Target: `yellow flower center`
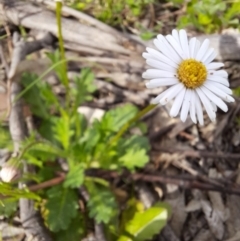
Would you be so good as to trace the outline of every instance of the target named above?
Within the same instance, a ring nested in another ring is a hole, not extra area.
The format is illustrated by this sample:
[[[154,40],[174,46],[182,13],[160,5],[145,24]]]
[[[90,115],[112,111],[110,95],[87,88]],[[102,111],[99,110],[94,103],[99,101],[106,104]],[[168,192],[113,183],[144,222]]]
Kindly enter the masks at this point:
[[[181,62],[177,71],[179,81],[183,83],[184,84],[186,88],[193,89],[200,87],[206,80],[207,74],[207,70],[204,64],[196,60],[192,59],[186,59]]]

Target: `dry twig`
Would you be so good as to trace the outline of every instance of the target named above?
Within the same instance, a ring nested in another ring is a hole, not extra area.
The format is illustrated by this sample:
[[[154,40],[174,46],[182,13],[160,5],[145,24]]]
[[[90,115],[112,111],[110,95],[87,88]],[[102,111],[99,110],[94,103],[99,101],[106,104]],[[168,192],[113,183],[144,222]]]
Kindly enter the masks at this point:
[[[20,41],[16,38],[15,40],[13,53],[12,60],[10,68],[8,75],[9,80],[11,83],[10,93],[12,106],[11,105],[9,121],[10,132],[14,145],[14,151],[16,156],[19,152],[21,143],[27,135],[26,126],[23,114],[22,103],[20,99],[16,100],[17,95],[21,92],[21,87],[19,82],[21,75],[19,72],[16,76],[17,69],[21,61],[29,54],[42,48],[44,45],[50,43],[45,41],[53,38],[48,34],[41,40],[28,43],[29,42]],[[20,217],[23,227],[28,235],[34,236],[37,241],[53,241],[47,229],[44,225],[43,221],[39,212],[35,210],[33,201],[26,199],[20,199],[19,205],[20,209]],[[24,164],[23,172],[27,172],[31,171],[29,166],[25,162]],[[20,188],[25,184],[21,182]]]

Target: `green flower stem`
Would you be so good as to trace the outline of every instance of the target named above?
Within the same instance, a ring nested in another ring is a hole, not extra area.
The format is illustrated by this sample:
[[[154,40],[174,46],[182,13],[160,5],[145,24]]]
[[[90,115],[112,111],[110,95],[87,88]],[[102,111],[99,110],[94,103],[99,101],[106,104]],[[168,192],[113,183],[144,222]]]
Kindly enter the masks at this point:
[[[158,105],[154,104],[151,104],[149,105],[142,110],[134,117],[125,124],[111,140],[110,143],[112,144],[118,141],[121,136],[129,129],[132,124],[139,120],[146,114],[156,107]]]
[[[62,32],[61,11],[62,13],[62,2],[58,1],[56,3],[56,15],[58,31],[59,47],[61,58],[63,60],[67,59],[65,57],[65,55],[64,44]],[[63,84],[65,85],[66,89],[66,101],[68,108],[70,104],[70,103],[69,82],[67,74],[67,63],[65,62],[62,64],[63,68]]]

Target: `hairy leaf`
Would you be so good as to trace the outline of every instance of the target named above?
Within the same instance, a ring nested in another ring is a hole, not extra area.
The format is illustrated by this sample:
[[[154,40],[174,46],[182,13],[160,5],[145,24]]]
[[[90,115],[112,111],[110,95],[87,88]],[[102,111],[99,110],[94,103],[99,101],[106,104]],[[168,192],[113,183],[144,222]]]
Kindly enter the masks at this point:
[[[56,232],[60,230],[66,230],[69,226],[73,218],[75,218],[77,214],[78,204],[78,200],[76,195],[74,191],[70,189],[66,189],[61,186],[57,186],[50,189],[47,194],[48,194],[48,199],[46,204],[46,208],[48,209],[47,223],[51,231]]]

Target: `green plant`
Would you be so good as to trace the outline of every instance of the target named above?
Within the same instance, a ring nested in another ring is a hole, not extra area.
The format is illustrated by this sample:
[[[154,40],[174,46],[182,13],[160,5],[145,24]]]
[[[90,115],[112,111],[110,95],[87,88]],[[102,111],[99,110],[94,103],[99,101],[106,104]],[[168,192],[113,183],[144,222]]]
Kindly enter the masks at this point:
[[[190,0],[186,5],[186,13],[179,18],[178,25],[179,28],[183,28],[187,26],[193,26],[202,32],[211,33],[222,30],[223,28],[234,27],[239,27],[239,23],[240,1],[232,1],[210,0],[204,0],[200,1],[196,0]],[[182,0],[181,4],[185,4]],[[177,4],[179,7],[179,1]]]
[[[154,0],[105,0],[107,1],[99,0],[91,0],[79,1],[75,0],[75,1],[70,2],[70,5],[78,10],[85,11],[93,15],[100,20],[113,26],[125,26],[134,23],[144,12],[146,8],[147,10],[148,5],[154,2]]]
[[[131,173],[144,166],[149,160],[148,154],[149,148],[148,139],[142,135],[126,135],[128,128],[138,125],[140,117],[156,106],[152,105],[140,112],[134,105],[127,104],[106,112],[101,120],[96,120],[90,125],[83,115],[78,112],[78,107],[91,99],[96,89],[94,83],[94,75],[90,69],[82,69],[80,74],[73,81],[74,88],[69,88],[69,82],[61,32],[59,27],[60,50],[46,55],[53,62],[49,69],[54,69],[55,73],[65,88],[66,94],[66,101],[55,95],[51,86],[35,75],[26,73],[22,76],[22,83],[25,87],[20,96],[24,98],[25,102],[29,105],[34,116],[38,117],[38,130],[32,132],[28,138],[22,143],[20,153],[13,161],[21,164],[21,160],[26,160],[27,164],[36,166],[36,175],[23,175],[24,180],[40,183],[56,178],[58,172],[65,176],[64,181],[49,188],[40,190],[36,193],[26,189],[18,190],[15,183],[8,184],[0,182],[0,191],[6,198],[0,205],[0,214],[11,217],[16,211],[16,201],[20,198],[27,198],[35,200],[41,209],[43,217],[47,226],[54,235],[55,240],[64,240],[73,241],[82,239],[87,233],[87,221],[90,217],[97,222],[105,225],[106,236],[111,240],[142,240],[146,238],[150,238],[164,226],[169,215],[167,207],[157,205],[147,210],[134,208],[131,215],[121,219],[120,208],[112,189],[111,184],[105,180],[97,177],[85,175],[88,170],[104,169],[110,171],[121,172],[128,169]],[[79,204],[79,188],[84,185],[90,197],[86,204],[87,212],[81,212]],[[1,146],[8,147],[9,137],[4,129],[0,133],[5,138],[1,139]],[[57,2],[57,11],[58,26],[62,26],[60,20],[61,3]],[[64,160],[69,170],[64,173],[59,164],[59,159]],[[138,202],[133,202],[133,206]]]

